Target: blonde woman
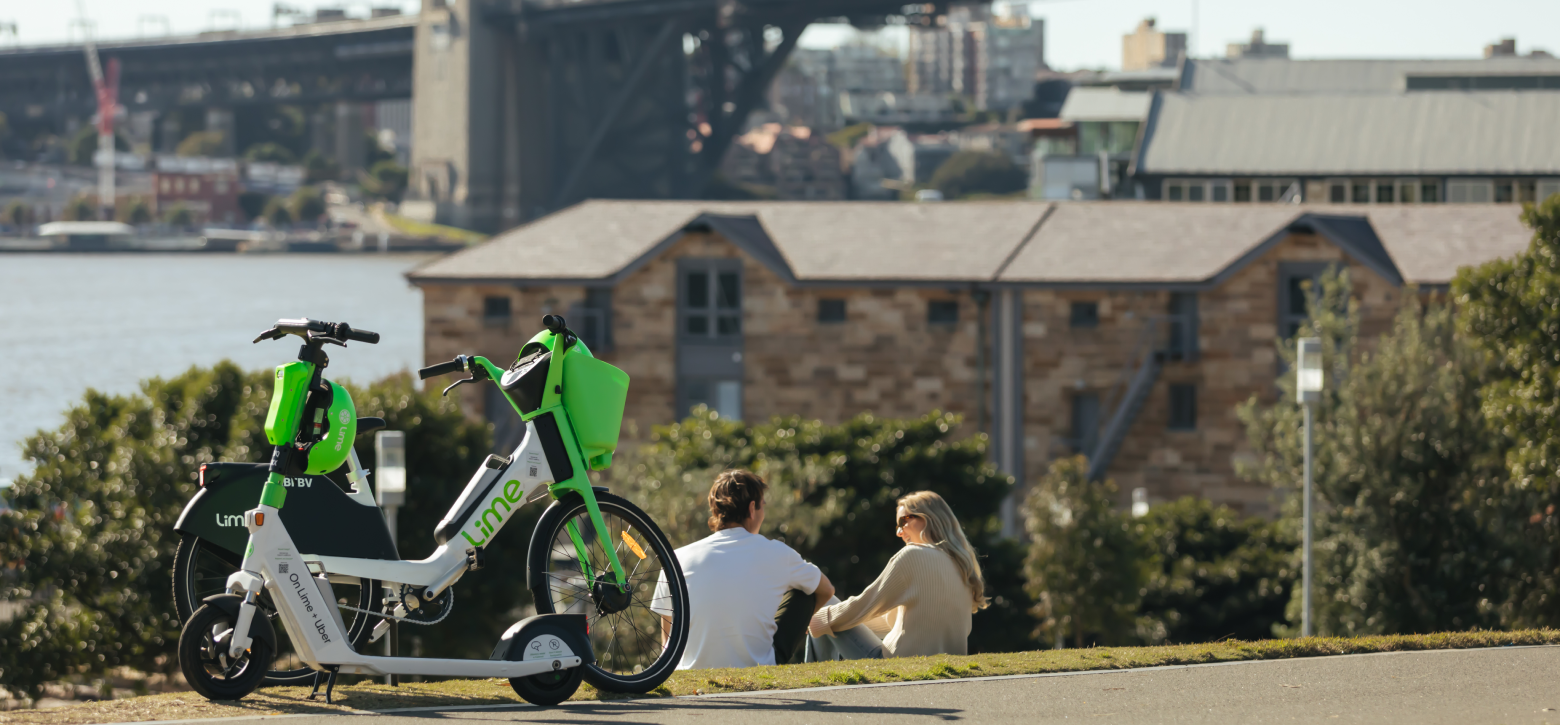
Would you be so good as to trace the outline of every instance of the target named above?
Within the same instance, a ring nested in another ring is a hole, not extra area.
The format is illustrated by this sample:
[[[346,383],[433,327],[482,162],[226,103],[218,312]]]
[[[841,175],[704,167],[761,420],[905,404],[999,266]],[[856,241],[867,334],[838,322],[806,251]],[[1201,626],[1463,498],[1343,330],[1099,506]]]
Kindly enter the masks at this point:
[[[814,615],[809,628],[811,655],[819,660],[897,657],[943,654],[966,654],[973,613],[987,606],[982,573],[975,554],[946,500],[934,492],[921,491],[899,498],[896,513],[896,533],[907,545],[895,554],[879,577],[859,595],[822,608]]]

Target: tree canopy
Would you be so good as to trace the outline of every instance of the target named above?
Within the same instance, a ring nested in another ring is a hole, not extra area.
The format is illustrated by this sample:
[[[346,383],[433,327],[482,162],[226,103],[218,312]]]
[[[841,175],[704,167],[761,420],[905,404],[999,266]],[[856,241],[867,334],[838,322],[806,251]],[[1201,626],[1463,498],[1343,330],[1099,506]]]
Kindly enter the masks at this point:
[[[1024,170],[1015,165],[1006,155],[994,152],[965,150],[956,152],[941,165],[931,177],[929,185],[942,193],[945,199],[952,200],[974,194],[1005,195],[1023,190],[1027,186],[1028,177]]]

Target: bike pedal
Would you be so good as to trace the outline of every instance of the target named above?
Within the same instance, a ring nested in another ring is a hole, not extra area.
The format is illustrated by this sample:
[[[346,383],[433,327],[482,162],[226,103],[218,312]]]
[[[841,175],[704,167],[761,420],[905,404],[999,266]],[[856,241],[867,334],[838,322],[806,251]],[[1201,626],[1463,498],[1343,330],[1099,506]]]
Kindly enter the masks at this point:
[[[390,627],[390,620],[385,619],[381,619],[376,625],[372,631],[369,643],[375,643],[389,631]]]

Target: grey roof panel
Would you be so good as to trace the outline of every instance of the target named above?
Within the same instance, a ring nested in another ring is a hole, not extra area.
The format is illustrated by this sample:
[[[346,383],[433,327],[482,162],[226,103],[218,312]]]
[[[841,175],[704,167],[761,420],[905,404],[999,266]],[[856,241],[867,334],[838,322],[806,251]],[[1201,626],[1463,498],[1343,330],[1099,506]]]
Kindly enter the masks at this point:
[[[1069,92],[1059,115],[1062,120],[1077,122],[1100,121],[1141,121],[1148,113],[1151,96],[1149,92],[1135,91],[1122,91],[1112,88],[1077,87]]]
[[[1117,201],[1098,203],[1062,203],[1006,269],[1000,281],[1046,283],[1197,283],[1209,280],[1301,215],[1301,209],[1292,205],[1266,204],[1173,204],[1154,202]]]
[[[1483,75],[1560,74],[1560,58],[1503,57],[1487,59],[1357,60],[1221,59],[1187,59],[1179,90],[1201,94],[1289,94],[1390,93],[1404,91],[1407,75]]]
[[[1366,216],[1405,280],[1422,284],[1445,284],[1453,278],[1460,267],[1480,264],[1493,259],[1509,257],[1528,248],[1534,234],[1519,220],[1521,210],[1518,205],[1461,204],[1455,205],[1384,206],[1352,207]],[[1334,207],[1319,207],[1329,211]]]
[[[1528,174],[1560,176],[1560,144],[1555,141],[1555,119],[1560,119],[1560,92],[1489,91],[1485,92],[1431,92],[1379,95],[1199,95],[1180,93],[1160,93],[1140,151],[1137,173],[1160,175],[1331,175]]]

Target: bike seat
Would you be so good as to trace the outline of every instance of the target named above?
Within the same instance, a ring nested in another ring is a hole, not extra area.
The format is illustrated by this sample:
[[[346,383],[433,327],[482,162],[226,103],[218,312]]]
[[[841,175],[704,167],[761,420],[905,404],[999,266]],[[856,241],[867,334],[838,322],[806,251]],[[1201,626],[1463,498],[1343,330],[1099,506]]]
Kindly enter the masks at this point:
[[[361,417],[357,419],[357,433],[359,435],[383,429],[387,427],[387,423],[383,418],[373,417]]]

